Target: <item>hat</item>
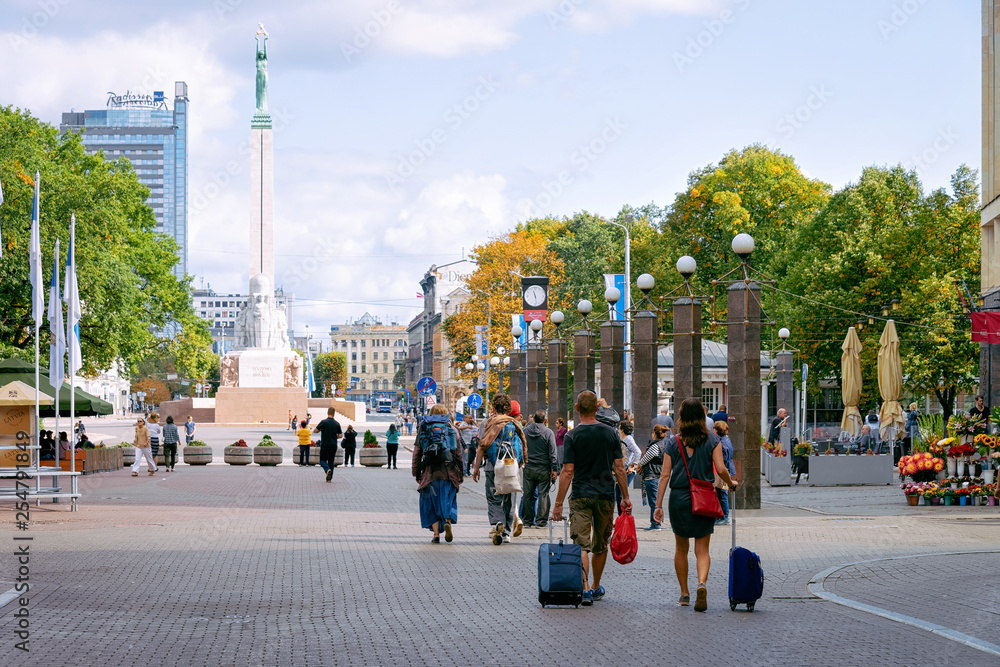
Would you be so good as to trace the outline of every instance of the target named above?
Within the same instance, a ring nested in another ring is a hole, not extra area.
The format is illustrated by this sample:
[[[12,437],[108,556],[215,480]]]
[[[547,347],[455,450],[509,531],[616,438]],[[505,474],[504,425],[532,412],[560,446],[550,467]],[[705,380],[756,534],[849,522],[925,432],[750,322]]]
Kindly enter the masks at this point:
[[[519,403],[515,400],[511,400],[511,409],[510,416],[515,417],[520,416],[521,412]]]

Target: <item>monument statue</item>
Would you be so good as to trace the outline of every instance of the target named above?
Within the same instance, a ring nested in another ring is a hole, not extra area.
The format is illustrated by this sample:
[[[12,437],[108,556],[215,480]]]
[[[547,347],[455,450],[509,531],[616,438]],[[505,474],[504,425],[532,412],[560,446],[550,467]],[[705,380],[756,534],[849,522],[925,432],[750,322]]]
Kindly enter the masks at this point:
[[[222,358],[221,363],[221,372],[222,386],[229,387],[234,387],[238,385],[238,360],[228,355]]]
[[[302,385],[302,363],[301,358],[297,353],[293,356],[286,358],[285,367],[284,387],[297,387]]]
[[[241,311],[235,326],[235,349],[290,350],[290,345],[287,336],[287,319],[284,308],[275,305],[273,284],[269,275],[263,273],[259,273],[250,280],[250,294],[246,305]]]
[[[267,72],[267,58],[266,43],[268,34],[262,23],[259,23],[255,37],[257,45],[256,60],[257,73],[256,74],[256,114],[261,115],[268,115],[267,94],[268,73]]]

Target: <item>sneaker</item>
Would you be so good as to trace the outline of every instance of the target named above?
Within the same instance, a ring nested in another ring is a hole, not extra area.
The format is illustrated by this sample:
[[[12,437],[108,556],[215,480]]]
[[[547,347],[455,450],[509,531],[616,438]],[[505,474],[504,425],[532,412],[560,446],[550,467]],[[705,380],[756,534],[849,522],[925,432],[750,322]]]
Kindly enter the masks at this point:
[[[509,535],[503,535],[502,538],[502,542],[505,543],[510,543],[511,541],[511,536]]]
[[[707,609],[707,590],[705,584],[699,584],[696,595],[696,600],[694,610],[698,612],[705,612]]]
[[[502,537],[504,528],[504,524],[502,522],[498,522],[490,532],[490,537],[494,545],[500,545],[502,542]]]
[[[451,523],[446,521],[444,530],[445,536],[445,541],[449,543],[453,541],[453,536]]]
[[[593,605],[593,598],[592,591],[588,590],[584,590],[582,594],[582,600],[581,604],[584,606],[589,606]]]
[[[515,518],[513,526],[513,536],[516,537],[520,536],[523,530],[524,525],[520,518]]]
[[[326,481],[329,482],[332,480],[333,472],[332,468],[326,472]]]
[[[595,601],[601,600],[605,594],[605,590],[603,586],[599,586],[597,590],[591,590],[592,598]]]
[[[658,525],[656,524],[652,524],[642,530],[647,531],[659,530],[662,528]]]
[[[438,536],[433,536],[431,542],[433,544],[439,544],[440,542],[440,537]]]

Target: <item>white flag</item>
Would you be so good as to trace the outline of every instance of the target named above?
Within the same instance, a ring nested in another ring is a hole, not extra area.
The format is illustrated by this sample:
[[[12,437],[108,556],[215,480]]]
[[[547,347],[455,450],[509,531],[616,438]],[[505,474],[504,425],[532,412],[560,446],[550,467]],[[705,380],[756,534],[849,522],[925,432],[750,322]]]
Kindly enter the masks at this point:
[[[41,326],[44,315],[44,296],[42,259],[39,222],[40,210],[40,173],[35,171],[33,206],[29,256],[30,264],[30,280],[32,287],[32,317],[38,330]]]
[[[50,285],[48,314],[50,335],[50,353],[49,376],[50,383],[58,392],[63,384],[65,375],[64,366],[66,350],[65,337],[59,279],[59,265],[60,255],[59,240],[57,239],[55,244],[52,274]]]
[[[82,316],[77,281],[75,259],[75,214],[71,218],[69,246],[66,261],[65,287],[63,297],[67,305],[66,321],[67,333],[67,345],[69,356],[69,373],[74,376],[82,366],[79,322]]]

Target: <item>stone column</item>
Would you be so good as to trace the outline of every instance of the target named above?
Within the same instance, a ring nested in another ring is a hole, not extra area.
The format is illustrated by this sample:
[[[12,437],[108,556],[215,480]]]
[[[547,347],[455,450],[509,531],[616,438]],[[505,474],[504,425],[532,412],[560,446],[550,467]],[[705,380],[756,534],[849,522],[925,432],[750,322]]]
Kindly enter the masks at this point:
[[[620,414],[624,408],[624,322],[606,322],[601,325],[601,389],[600,396],[615,410]]]
[[[526,417],[530,414],[547,407],[546,385],[545,348],[540,342],[529,345],[526,354],[526,380],[525,402],[521,404],[522,412]]]
[[[728,409],[730,417],[730,437],[733,443],[738,476],[740,484],[735,494],[735,505],[737,509],[760,509],[760,450],[761,434],[760,421],[761,399],[760,366],[760,287],[754,283],[737,282],[728,288],[728,358]]]
[[[658,316],[650,311],[640,311],[633,316],[633,336],[634,364],[632,376],[632,395],[635,431],[633,436],[640,448],[644,451],[651,435],[651,422],[656,415],[658,344]]]
[[[520,385],[522,352],[513,350],[509,354],[510,362],[508,368],[508,382],[507,395],[513,400],[517,400],[521,403],[521,395],[522,389]]]
[[[574,365],[573,369],[574,389],[574,395],[570,397],[570,405],[574,404],[577,395],[584,390],[596,391],[595,376],[595,365],[594,352],[596,345],[596,337],[592,332],[581,330],[574,335]]]
[[[794,397],[793,364],[793,353],[789,351],[782,351],[777,353],[777,380],[776,387],[777,393],[775,411],[784,407],[789,415],[788,426],[794,425],[794,416],[796,409]]]
[[[252,124],[250,149],[251,157],[250,172],[251,180],[250,266],[249,279],[262,272],[274,279],[273,193],[273,140],[270,116],[265,115],[255,116]]]
[[[548,342],[548,401],[549,427],[555,430],[556,419],[561,417],[568,422],[567,412],[569,407],[567,398],[568,386],[568,372],[566,357],[567,346],[563,339],[553,339]]]
[[[701,302],[690,297],[680,297],[673,302],[673,331],[674,361],[673,370],[674,398],[673,403],[675,425],[679,420],[680,403],[689,398],[702,399],[702,391]]]

